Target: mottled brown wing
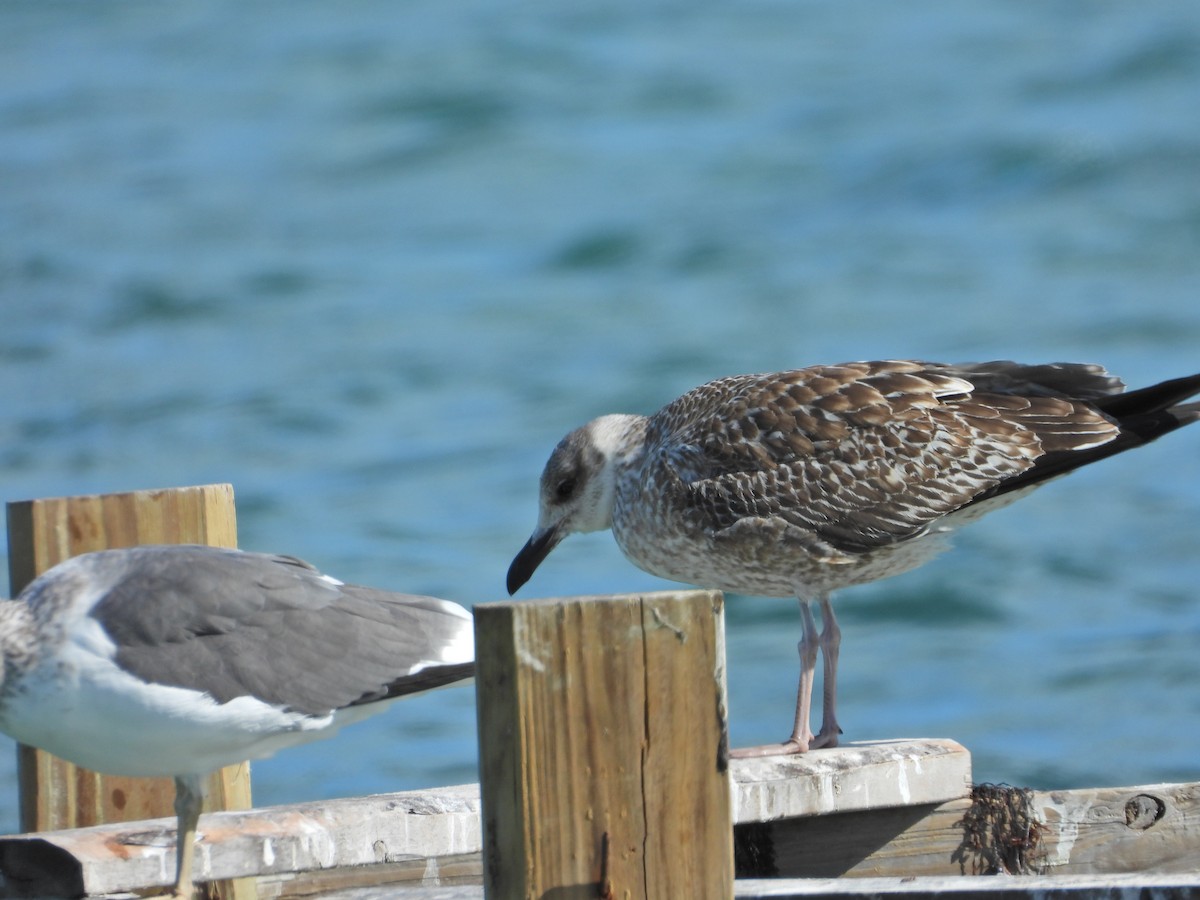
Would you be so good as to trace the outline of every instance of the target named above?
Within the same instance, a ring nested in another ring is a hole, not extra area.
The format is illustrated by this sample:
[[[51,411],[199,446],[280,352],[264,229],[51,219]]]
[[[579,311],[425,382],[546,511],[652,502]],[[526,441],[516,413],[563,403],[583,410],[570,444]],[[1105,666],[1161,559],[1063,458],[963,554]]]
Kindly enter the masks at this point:
[[[1030,367],[1048,376],[1039,380],[1022,379],[1020,366],[1007,362],[954,367],[906,361],[889,361],[814,368],[760,376],[740,376],[715,382],[684,396],[664,411],[663,421],[678,423],[667,464],[690,491],[691,499],[717,533],[747,519],[774,520],[800,530],[814,547],[826,547],[831,556],[859,553],[921,534],[932,524],[1005,481],[1031,469],[1045,453],[1082,449],[1112,440],[1118,427],[1086,402],[1067,399],[1061,389],[1072,381],[1059,367]],[[1121,389],[1093,367],[1075,367],[1094,397]]]

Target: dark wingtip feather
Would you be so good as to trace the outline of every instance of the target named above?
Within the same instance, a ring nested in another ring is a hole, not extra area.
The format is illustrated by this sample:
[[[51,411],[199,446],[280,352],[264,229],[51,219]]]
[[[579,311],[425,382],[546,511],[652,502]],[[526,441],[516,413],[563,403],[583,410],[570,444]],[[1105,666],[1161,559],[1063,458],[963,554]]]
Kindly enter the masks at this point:
[[[1111,396],[1095,403],[1096,407],[1111,416],[1119,420],[1127,416],[1142,415],[1169,410],[1174,413],[1176,410],[1194,408],[1194,404],[1180,405],[1184,401],[1200,393],[1200,374],[1167,380],[1148,387]]]

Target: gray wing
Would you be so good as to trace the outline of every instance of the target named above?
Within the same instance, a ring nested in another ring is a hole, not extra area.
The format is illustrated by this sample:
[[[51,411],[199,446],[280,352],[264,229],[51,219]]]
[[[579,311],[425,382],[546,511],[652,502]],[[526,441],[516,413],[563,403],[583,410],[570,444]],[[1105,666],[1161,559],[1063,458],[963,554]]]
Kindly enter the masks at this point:
[[[717,535],[745,520],[774,521],[820,556],[855,554],[922,534],[936,521],[1030,472],[1044,459],[1104,444],[1116,436],[1120,428],[1088,401],[1121,392],[1122,384],[1094,366],[1060,364],[1028,367],[1006,362],[951,366],[905,361],[886,361],[813,368],[776,374],[727,378],[689,393],[659,413],[665,429],[690,421],[658,444],[664,465],[687,487],[690,504]]]
[[[320,715],[344,707],[422,690],[471,676],[471,617],[461,606],[435,598],[398,594],[336,583],[295,558],[200,547],[160,547],[113,551],[112,564],[124,569],[91,611],[117,645],[116,663],[144,680],[203,691],[222,703],[246,695],[305,714]]]

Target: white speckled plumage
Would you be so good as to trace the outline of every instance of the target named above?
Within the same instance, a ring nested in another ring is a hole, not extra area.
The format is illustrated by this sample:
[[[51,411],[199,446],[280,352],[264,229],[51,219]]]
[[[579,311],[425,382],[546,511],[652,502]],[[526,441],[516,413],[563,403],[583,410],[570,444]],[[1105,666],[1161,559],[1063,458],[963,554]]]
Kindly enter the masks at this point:
[[[1140,445],[1200,417],[1197,405],[1181,402],[1200,391],[1200,376],[1177,379],[1132,393],[1099,366],[1078,364],[1023,365],[1005,361],[958,365],[879,360],[723,378],[690,390],[651,416],[603,415],[567,435],[554,450],[541,476],[538,528],[509,568],[508,590],[517,590],[558,542],[571,533],[611,528],[622,551],[635,565],[665,578],[746,594],[800,597],[802,616],[802,676],[793,735],[780,749],[793,752],[837,744],[836,665],[840,633],[828,598],[832,591],[908,571],[940,552],[952,530],[1079,466]],[[814,737],[808,727],[808,706],[818,645],[825,655],[825,708],[821,732]],[[810,605],[818,599],[825,628],[818,635]]]

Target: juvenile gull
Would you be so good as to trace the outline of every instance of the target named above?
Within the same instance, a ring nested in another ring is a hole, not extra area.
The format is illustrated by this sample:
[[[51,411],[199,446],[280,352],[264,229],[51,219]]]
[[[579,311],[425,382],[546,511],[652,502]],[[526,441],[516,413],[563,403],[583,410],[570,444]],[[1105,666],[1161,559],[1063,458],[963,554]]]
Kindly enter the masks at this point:
[[[830,600],[831,592],[908,571],[937,555],[951,531],[1073,469],[1138,446],[1200,418],[1200,403],[1182,403],[1200,391],[1200,374],[1125,393],[1122,382],[1094,364],[1023,365],[1007,361],[954,365],[909,361],[876,361],[722,378],[689,391],[651,416],[605,415],[568,434],[555,448],[540,479],[539,524],[508,570],[507,590],[516,592],[557,544],[569,534],[611,528],[623,553],[640,568],[665,578],[746,594],[799,597],[801,610],[801,670],[793,732],[785,743],[734,751],[742,757],[837,746],[836,682],[840,633]],[[823,658],[823,708],[821,730],[813,736],[809,716],[818,647]],[[815,599],[821,607],[822,630],[818,633],[811,606]]]
[[[295,558],[197,546],[144,546],[82,555],[59,564],[30,583],[14,601],[0,602],[0,729],[17,740],[93,770],[117,775],[175,777],[178,826],[175,897],[191,897],[195,834],[207,775],[222,767],[332,734],[340,727],[380,711],[398,698],[473,676],[473,628],[470,613],[448,601],[343,584]]]

